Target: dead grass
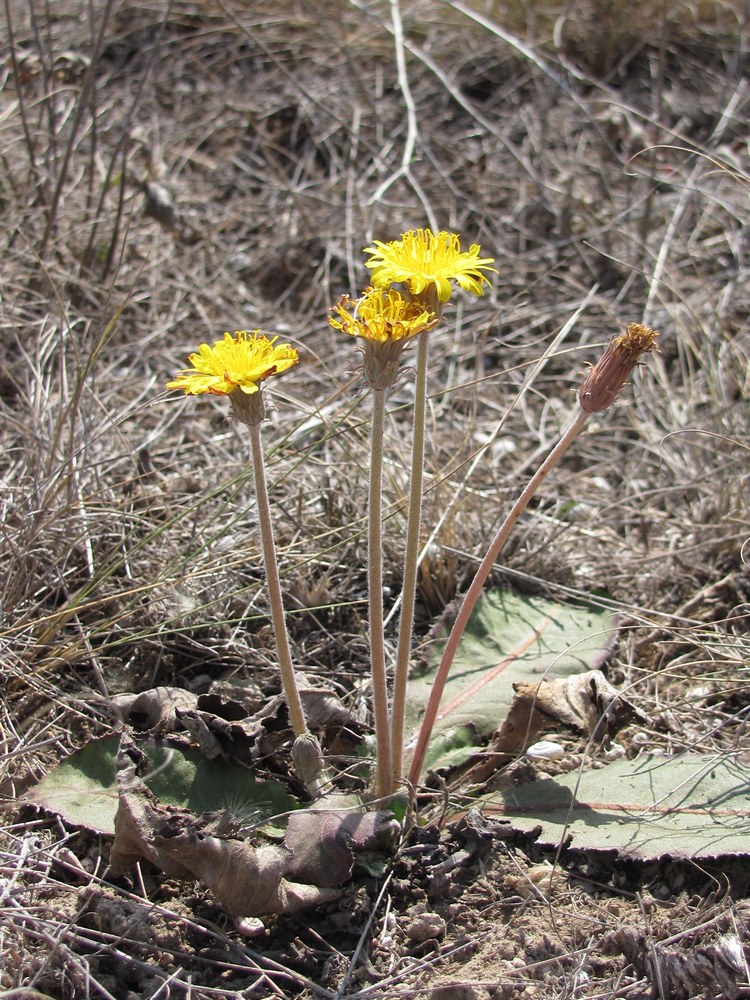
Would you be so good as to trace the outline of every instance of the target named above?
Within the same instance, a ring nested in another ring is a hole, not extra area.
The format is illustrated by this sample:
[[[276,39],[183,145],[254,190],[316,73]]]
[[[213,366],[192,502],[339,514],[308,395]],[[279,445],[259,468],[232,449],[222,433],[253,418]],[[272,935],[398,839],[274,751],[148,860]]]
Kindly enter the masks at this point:
[[[314,927],[297,929],[256,953],[237,940],[206,901],[177,887],[142,883],[129,891],[103,882],[103,846],[52,822],[17,813],[14,797],[70,749],[112,725],[106,696],[163,682],[203,687],[213,678],[255,679],[267,694],[276,686],[245,442],[218,403],[173,399],[162,386],[198,342],[235,329],[263,327],[298,345],[304,364],[280,386],[265,439],[296,661],[351,700],[362,700],[367,663],[363,542],[369,402],[356,389],[356,354],[326,324],[326,310],[340,294],[366,284],[360,247],[424,223],[453,230],[496,257],[500,275],[484,300],[457,301],[433,348],[425,515],[431,542],[421,592],[420,630],[423,634],[458,593],[537,457],[553,442],[594,349],[631,320],[660,329],[661,355],[635,376],[632,391],[582,437],[515,534],[497,577],[563,593],[605,593],[628,626],[610,670],[654,720],[640,745],[731,751],[747,746],[749,366],[747,10],[740,3],[536,6],[409,1],[394,26],[392,4],[335,1],[325,8],[300,0],[248,5],[229,2],[26,4],[5,0],[6,54],[0,98],[0,212],[3,221],[0,326],[2,644],[2,791],[8,803],[2,860],[1,987],[62,997],[399,996],[667,996],[651,965],[634,953],[584,982],[575,971],[601,940],[603,921],[574,960],[541,967],[527,946],[504,987],[467,972],[440,950],[454,993],[420,990],[424,956],[368,944],[346,976],[352,943],[320,944]],[[386,574],[389,602],[398,596],[412,384],[405,380],[390,397]],[[136,944],[92,898],[148,903],[157,924]],[[126,986],[94,955],[127,956]],[[174,907],[188,929],[178,942],[165,933]],[[381,907],[372,917],[381,942],[388,923]]]

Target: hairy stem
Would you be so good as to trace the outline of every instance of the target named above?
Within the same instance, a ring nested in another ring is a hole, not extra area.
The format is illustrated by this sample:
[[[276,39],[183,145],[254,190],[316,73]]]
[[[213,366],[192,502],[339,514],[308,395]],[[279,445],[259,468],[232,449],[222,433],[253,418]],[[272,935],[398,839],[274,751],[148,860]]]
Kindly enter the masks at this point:
[[[368,515],[368,577],[371,671],[373,690],[373,704],[376,741],[376,767],[378,795],[382,797],[390,795],[393,790],[391,775],[391,741],[385,659],[383,602],[382,537],[382,484],[385,399],[385,389],[373,389],[373,409],[371,431],[371,452]]]
[[[486,580],[512,529],[545,478],[557,465],[587,420],[589,414],[579,407],[570,419],[560,439],[533,475],[504,520],[490,546],[464,598],[444,649],[422,722],[407,778],[413,791],[419,779],[431,734],[437,717],[440,702],[450,668],[463,633]]]
[[[403,751],[407,681],[411,648],[418,570],[425,441],[426,407],[426,381],[429,335],[427,331],[419,337],[416,371],[415,401],[409,503],[406,536],[403,587],[392,705],[392,780],[395,788],[403,777]]]
[[[260,530],[272,619],[275,633],[278,660],[292,727],[296,738],[308,732],[293,667],[285,617],[271,517],[261,439],[260,422],[250,425],[252,455]]]

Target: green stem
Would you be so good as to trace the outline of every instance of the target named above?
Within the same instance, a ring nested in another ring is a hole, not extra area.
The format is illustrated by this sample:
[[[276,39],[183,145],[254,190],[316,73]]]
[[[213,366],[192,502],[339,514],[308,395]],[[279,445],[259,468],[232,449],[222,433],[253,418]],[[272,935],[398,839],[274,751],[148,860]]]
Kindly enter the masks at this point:
[[[376,739],[376,767],[378,796],[383,797],[389,796],[393,789],[391,777],[391,743],[385,659],[384,636],[382,551],[382,489],[385,389],[373,389],[373,409],[371,431],[371,454],[368,511],[368,577],[370,645],[374,719]]]
[[[250,425],[252,455],[260,530],[272,619],[275,633],[278,661],[281,672],[284,691],[294,734],[297,738],[307,732],[307,727],[293,667],[285,617],[271,517],[261,439],[260,422]]]
[[[429,333],[425,332],[419,338],[417,358],[410,488],[405,550],[403,587],[392,705],[392,779],[395,788],[403,778],[403,751],[405,720],[406,696],[417,586],[424,463],[426,412],[426,388]]]
[[[408,778],[413,794],[420,776],[433,727],[438,716],[439,705],[455,653],[477,600],[481,594],[485,582],[512,529],[545,478],[557,465],[585,423],[589,415],[579,408],[572,416],[559,441],[533,475],[504,520],[490,546],[464,598],[444,649],[425,711],[410,767]]]

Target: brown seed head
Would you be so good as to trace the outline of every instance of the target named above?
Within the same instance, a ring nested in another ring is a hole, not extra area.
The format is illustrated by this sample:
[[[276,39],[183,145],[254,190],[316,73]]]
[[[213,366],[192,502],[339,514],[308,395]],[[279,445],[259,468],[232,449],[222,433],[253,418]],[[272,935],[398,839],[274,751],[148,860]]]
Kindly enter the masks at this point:
[[[611,340],[601,358],[589,371],[579,393],[579,404],[586,413],[600,412],[607,409],[615,400],[642,355],[656,349],[657,332],[641,324],[633,323],[627,327],[625,333]]]

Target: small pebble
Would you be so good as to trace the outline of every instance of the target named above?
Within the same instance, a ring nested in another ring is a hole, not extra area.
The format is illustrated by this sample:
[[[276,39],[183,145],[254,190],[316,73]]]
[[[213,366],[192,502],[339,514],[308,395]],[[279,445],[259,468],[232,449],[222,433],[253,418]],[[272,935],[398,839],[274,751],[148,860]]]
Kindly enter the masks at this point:
[[[405,929],[406,936],[411,940],[418,943],[422,943],[431,939],[440,939],[445,936],[446,926],[445,920],[436,913],[427,911],[429,912],[418,914]]]

